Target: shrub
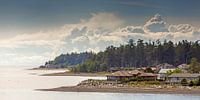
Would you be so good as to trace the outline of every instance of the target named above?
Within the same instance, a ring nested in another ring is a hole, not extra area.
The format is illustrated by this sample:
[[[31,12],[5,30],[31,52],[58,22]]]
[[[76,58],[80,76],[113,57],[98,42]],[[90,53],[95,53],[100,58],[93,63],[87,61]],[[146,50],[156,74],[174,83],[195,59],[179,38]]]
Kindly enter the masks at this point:
[[[158,81],[147,81],[144,83],[151,85],[159,85],[162,84]]]
[[[181,80],[181,85],[183,86],[187,86],[188,84],[187,80],[185,78]]]
[[[196,86],[200,86],[200,78],[199,78],[196,84]]]
[[[190,87],[194,86],[194,82],[192,81],[190,81],[189,85]]]
[[[130,81],[128,78],[126,78],[118,80],[122,83],[126,83]]]

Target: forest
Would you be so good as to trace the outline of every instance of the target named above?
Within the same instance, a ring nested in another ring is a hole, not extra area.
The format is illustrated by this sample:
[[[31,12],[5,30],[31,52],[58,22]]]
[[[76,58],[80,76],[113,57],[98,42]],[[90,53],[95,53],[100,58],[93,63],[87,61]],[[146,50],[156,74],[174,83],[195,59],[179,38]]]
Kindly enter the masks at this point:
[[[124,67],[134,68],[152,66],[156,66],[156,65],[164,63],[168,63],[173,65],[176,66],[182,64],[189,64],[192,58],[196,58],[199,63],[200,59],[200,45],[199,41],[193,41],[195,42],[184,40],[174,43],[171,41],[164,40],[164,41],[157,40],[155,41],[149,41],[145,42],[144,40],[139,39],[135,41],[131,39],[124,45],[120,45],[119,47],[111,46],[107,47],[104,51],[96,53],[89,52],[77,53],[66,54],[62,54],[54,59],[53,61],[46,62],[45,66],[46,65],[52,64],[61,67],[66,67],[73,66],[71,69],[76,72],[94,72],[109,71],[109,69],[114,68],[126,68]]]
[[[196,58],[199,63],[200,59],[200,45],[199,41],[191,42],[192,41],[183,40],[176,43],[174,43],[170,41],[165,40],[161,42],[160,40],[144,42],[144,40],[138,39],[136,42],[132,39],[130,39],[126,45],[121,45],[118,47],[111,46],[107,47],[105,51],[97,53],[98,54],[93,54],[91,58],[87,60],[83,63],[77,65],[76,67],[72,68],[72,71],[77,72],[94,72],[109,71],[110,68],[117,68],[132,67],[136,68],[140,67],[155,66],[159,64],[166,63],[172,64],[172,65],[176,66],[182,64],[189,64],[192,58]]]
[[[85,52],[81,53],[75,53],[67,54],[69,53],[65,54],[62,54],[56,57],[54,60],[46,62],[45,64],[46,65],[41,67],[48,67],[48,65],[55,65],[52,67],[62,68],[69,67],[73,67],[77,65],[78,64],[80,64],[91,58],[94,54],[91,52]]]

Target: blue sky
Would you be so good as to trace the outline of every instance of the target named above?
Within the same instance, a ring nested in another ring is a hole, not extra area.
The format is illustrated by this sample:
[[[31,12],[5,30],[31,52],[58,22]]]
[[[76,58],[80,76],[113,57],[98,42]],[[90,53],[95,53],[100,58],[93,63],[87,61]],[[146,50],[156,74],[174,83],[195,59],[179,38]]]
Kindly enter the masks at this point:
[[[61,53],[89,51],[97,52],[103,50],[110,45],[117,45],[126,43],[129,38],[137,39],[140,38],[144,40],[167,39],[175,41],[185,39],[193,41],[198,40],[200,32],[200,12],[200,0],[125,0],[54,0],[0,0],[0,65],[32,65],[36,66],[44,63],[45,61],[50,60]]]
[[[200,18],[200,5],[199,7],[200,1],[198,0],[141,0],[84,0],[84,2],[81,0],[0,0],[0,22],[1,30],[5,30],[4,31],[9,33],[13,32],[8,30],[12,29],[18,32],[38,31],[40,29],[46,29],[54,27],[61,26],[67,23],[74,23],[78,22],[82,18],[89,18],[90,13],[101,12],[113,12],[118,14],[126,20],[127,24],[135,25],[143,23],[145,18],[148,16],[152,16],[152,14],[160,13],[162,15],[166,17],[168,21],[175,23],[188,23],[193,24],[199,26],[199,22]]]

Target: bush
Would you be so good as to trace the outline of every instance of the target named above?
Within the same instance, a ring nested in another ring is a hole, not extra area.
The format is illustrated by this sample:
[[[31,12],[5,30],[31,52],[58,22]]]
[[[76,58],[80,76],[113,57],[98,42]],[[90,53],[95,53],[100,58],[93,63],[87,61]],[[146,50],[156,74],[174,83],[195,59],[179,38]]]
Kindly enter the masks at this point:
[[[181,85],[183,86],[187,86],[188,84],[187,80],[185,78],[181,80]]]
[[[122,83],[125,83],[130,82],[130,79],[126,78],[118,80]]]
[[[189,85],[190,87],[194,86],[194,82],[192,81],[190,81]]]
[[[147,81],[144,83],[151,85],[160,85],[162,84],[158,81]]]
[[[196,86],[200,86],[200,77],[197,82]]]
[[[139,79],[135,78],[131,78],[130,81],[137,81]]]

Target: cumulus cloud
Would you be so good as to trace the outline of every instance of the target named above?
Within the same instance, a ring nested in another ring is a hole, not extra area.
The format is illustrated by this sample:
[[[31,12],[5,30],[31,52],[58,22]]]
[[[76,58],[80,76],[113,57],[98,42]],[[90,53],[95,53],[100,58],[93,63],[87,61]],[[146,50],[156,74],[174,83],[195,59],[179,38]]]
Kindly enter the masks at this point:
[[[149,32],[155,33],[158,32],[168,32],[168,28],[166,28],[166,22],[164,22],[163,17],[162,19],[161,15],[157,14],[156,15],[146,22],[143,28],[144,28],[144,31],[148,33]]]
[[[92,13],[90,19],[81,19],[79,23],[62,25],[62,27],[52,30],[45,31],[41,31],[36,33],[26,34],[20,34],[5,40],[0,40],[0,54],[4,56],[0,56],[0,64],[9,64],[9,62],[13,62],[13,64],[19,63],[20,64],[42,64],[46,61],[52,59],[56,56],[62,53],[73,52],[78,52],[89,51],[98,52],[105,49],[108,46],[113,45],[117,46],[121,44],[127,43],[129,39],[135,39],[154,40],[158,39],[162,40],[166,39],[174,41],[178,41],[184,39],[193,40],[197,40],[200,35],[200,29],[196,28],[193,26],[186,24],[181,24],[175,25],[167,24],[164,20],[161,15],[157,14],[148,20],[141,26],[123,26],[125,22],[120,17],[113,13]]]
[[[145,33],[143,29],[143,27],[139,26],[128,26],[124,28],[123,27],[120,31],[122,32],[133,33]]]
[[[81,20],[81,23],[79,24],[82,24],[86,26],[90,29],[93,30],[95,29],[108,30],[114,29],[119,27],[123,22],[121,19],[114,14],[112,13],[92,13],[92,17],[88,20]]]
[[[98,52],[100,48],[104,47],[103,45],[99,47],[97,43],[101,41],[100,38],[103,34],[106,34],[116,29],[122,25],[124,21],[119,18],[116,14],[112,13],[106,13],[103,12],[99,13],[92,13],[90,18],[88,19],[81,19],[79,23],[71,24],[67,24],[53,30],[44,31],[40,31],[36,33],[20,34],[17,35],[8,39],[0,40],[0,49],[5,51],[6,52],[1,52],[0,54],[5,56],[0,57],[1,60],[0,65],[5,64],[7,64],[7,62],[13,62],[13,64],[19,64],[24,61],[24,64],[29,64],[29,60],[30,61],[34,64],[41,64],[41,62],[44,62],[48,60],[46,59],[52,59],[56,56],[62,53],[72,52],[76,52],[89,51]],[[15,55],[9,55],[13,52],[15,52]],[[7,58],[5,62],[4,58]],[[108,45],[112,44],[110,43],[111,44],[106,44]]]
[[[186,33],[193,32],[194,31],[194,27],[188,24],[180,24],[178,25],[170,25],[169,27],[169,31],[172,32],[177,32]]]
[[[110,35],[114,35],[120,37],[124,40],[131,39],[129,38],[135,39],[139,39],[150,40],[154,40],[158,39],[162,40],[166,39],[174,41],[174,42],[179,41],[185,39],[193,41],[194,40],[198,40],[198,38],[200,34],[200,29],[194,27],[194,26],[187,24],[179,24],[177,25],[167,24],[164,20],[161,15],[157,14],[155,15],[147,21],[145,23],[143,26],[127,26],[123,28],[121,28],[114,32],[110,33]]]

